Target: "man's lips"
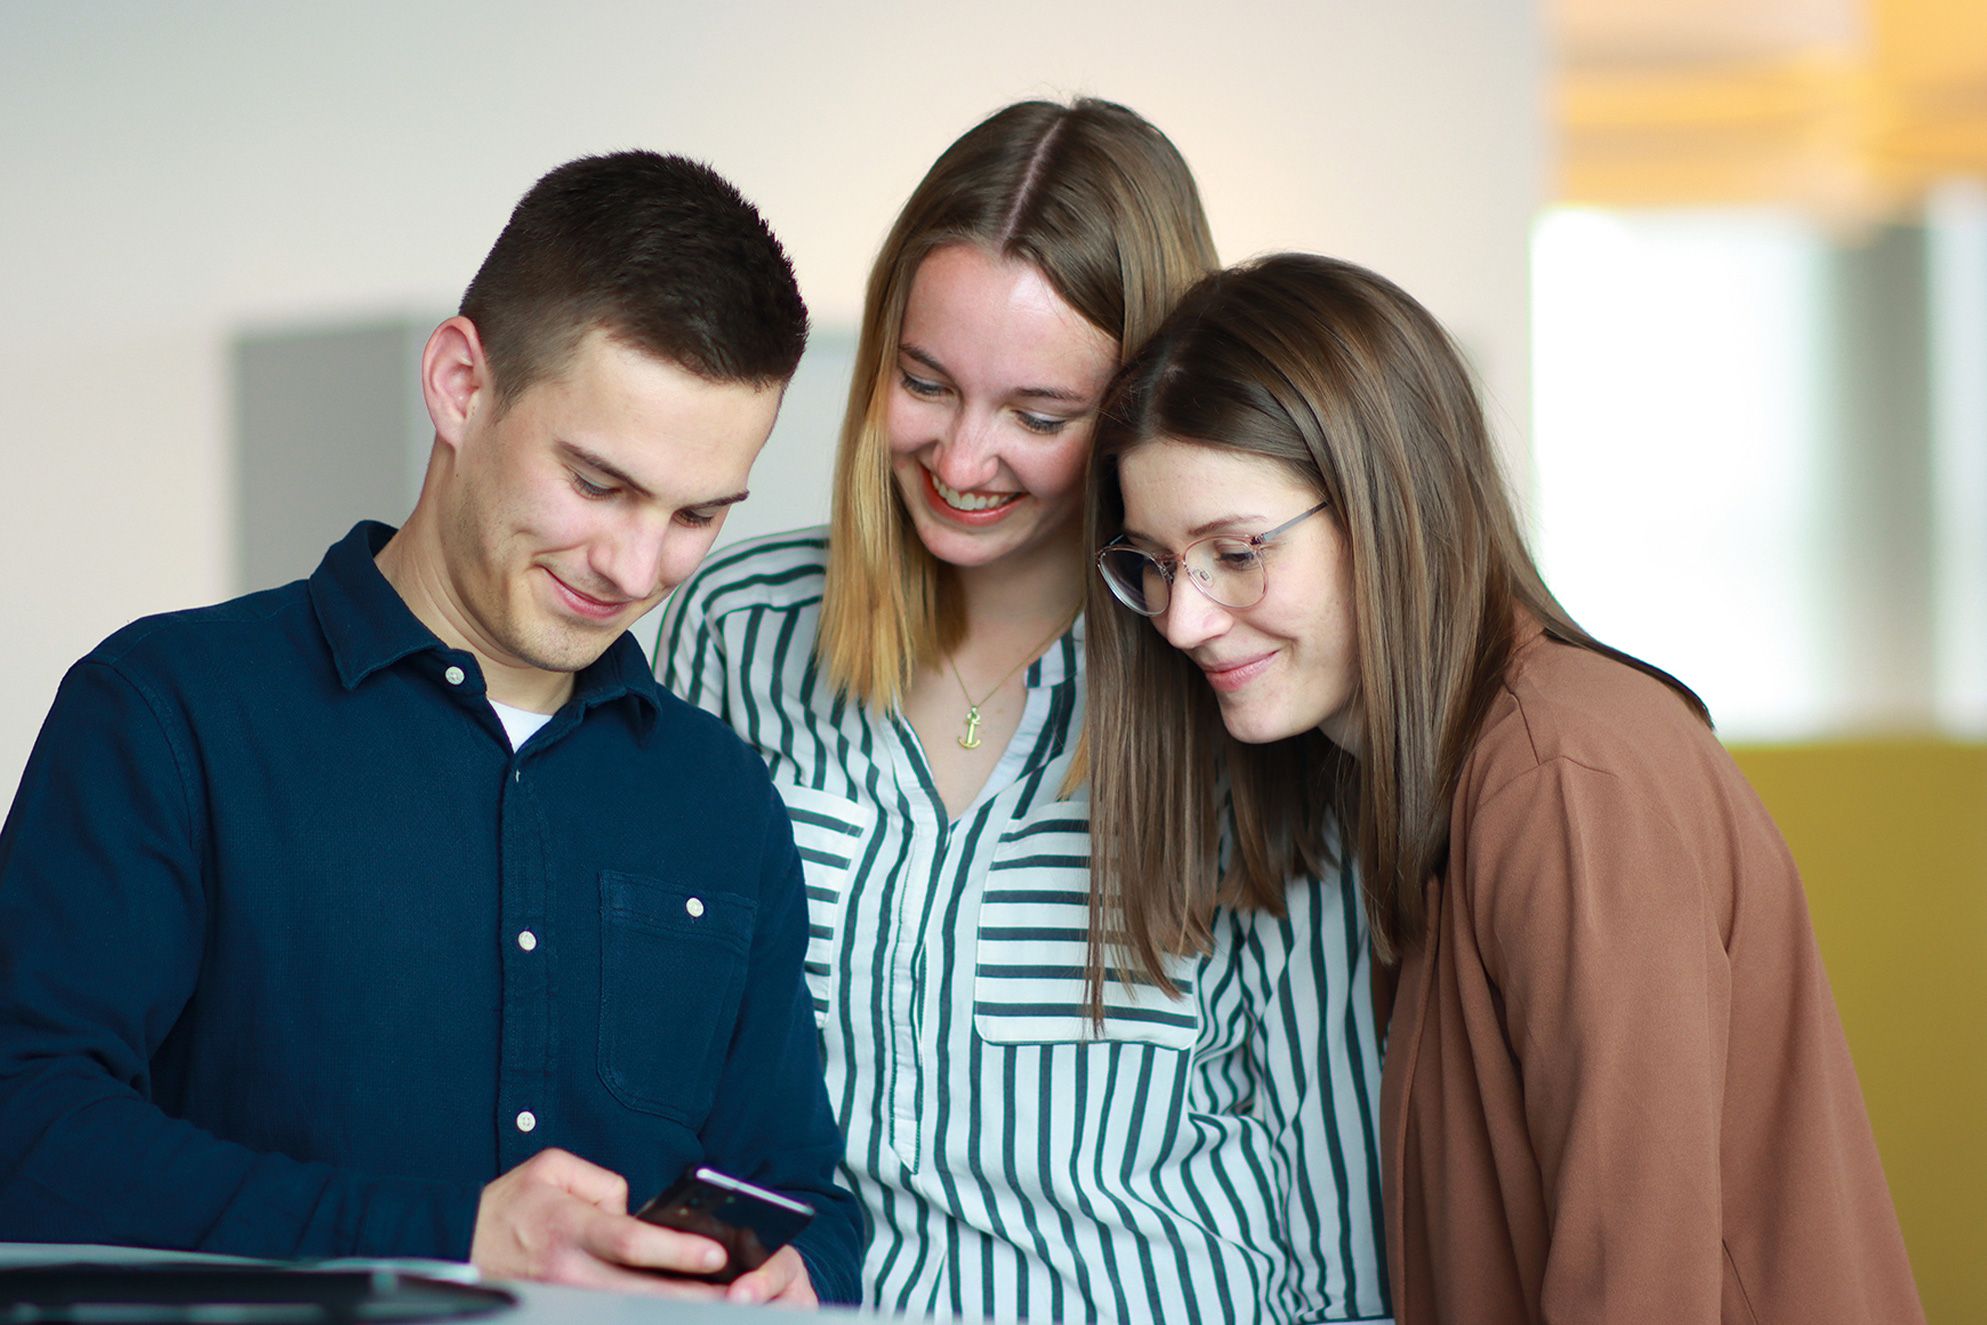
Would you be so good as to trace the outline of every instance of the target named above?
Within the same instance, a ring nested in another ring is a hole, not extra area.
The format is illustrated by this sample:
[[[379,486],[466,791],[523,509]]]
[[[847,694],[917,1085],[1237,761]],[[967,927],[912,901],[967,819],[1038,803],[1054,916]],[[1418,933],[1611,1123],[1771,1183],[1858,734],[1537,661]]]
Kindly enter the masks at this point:
[[[1255,656],[1230,660],[1208,661],[1195,660],[1217,691],[1232,692],[1246,685],[1265,672],[1276,656],[1276,651],[1272,650]]]
[[[578,590],[548,569],[547,575],[566,604],[577,614],[596,620],[610,620],[622,614],[632,600],[624,599],[611,600],[598,598]]]

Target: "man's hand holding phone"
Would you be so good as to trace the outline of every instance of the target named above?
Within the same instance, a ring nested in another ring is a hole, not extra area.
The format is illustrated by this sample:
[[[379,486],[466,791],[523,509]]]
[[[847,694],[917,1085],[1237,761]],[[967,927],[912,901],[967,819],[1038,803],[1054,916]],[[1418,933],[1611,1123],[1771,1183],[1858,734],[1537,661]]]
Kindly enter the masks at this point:
[[[773,1304],[782,1306],[813,1307],[819,1304],[803,1261],[791,1246],[780,1249],[758,1268],[742,1275],[724,1288],[723,1295],[727,1301]]]
[[[789,1244],[815,1217],[811,1206],[705,1166],[695,1166],[635,1213],[637,1218],[659,1226],[710,1238],[726,1249],[725,1265],[704,1277],[719,1283],[729,1282],[728,1300],[816,1306],[817,1302],[803,1262]]]
[[[708,1237],[647,1222],[628,1214],[628,1187],[622,1176],[561,1150],[547,1149],[490,1183],[482,1191],[469,1259],[488,1278],[533,1280],[670,1297],[812,1305],[816,1301],[803,1263],[791,1248],[783,1248],[757,1269],[724,1286],[687,1277],[720,1273],[729,1262],[726,1248]]]

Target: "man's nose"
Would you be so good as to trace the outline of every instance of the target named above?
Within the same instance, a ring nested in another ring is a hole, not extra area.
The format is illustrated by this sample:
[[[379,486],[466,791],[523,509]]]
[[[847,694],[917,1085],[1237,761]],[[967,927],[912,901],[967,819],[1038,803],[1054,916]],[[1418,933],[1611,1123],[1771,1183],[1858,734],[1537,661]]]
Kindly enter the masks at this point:
[[[606,537],[593,542],[589,559],[590,567],[607,582],[616,596],[626,599],[646,599],[655,595],[662,586],[664,574],[676,539],[674,525],[666,521],[659,527],[649,519],[631,519]]]

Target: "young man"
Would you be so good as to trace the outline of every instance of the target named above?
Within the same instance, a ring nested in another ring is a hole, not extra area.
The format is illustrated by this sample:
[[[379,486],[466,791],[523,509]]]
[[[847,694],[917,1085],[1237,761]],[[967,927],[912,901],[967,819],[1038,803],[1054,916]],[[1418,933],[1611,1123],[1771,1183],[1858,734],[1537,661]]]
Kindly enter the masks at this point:
[[[806,340],[806,313],[783,251],[751,206],[710,170],[683,159],[631,152],[563,165],[526,194],[453,316],[429,337],[420,373],[436,436],[419,502],[401,530],[360,523],[305,582],[128,626],[72,668],[57,695],[0,838],[0,1239],[152,1245],[264,1256],[410,1255],[467,1258],[491,1275],[748,1300],[854,1300],[860,1234],[852,1200],[833,1181],[842,1143],[828,1106],[801,972],[807,912],[792,833],[760,762],[720,724],[659,690],[627,628],[696,566],[746,482]],[[722,1263],[717,1244],[643,1223],[626,1212],[697,1162],[806,1199],[819,1213],[798,1242],[725,1290],[679,1278]]]

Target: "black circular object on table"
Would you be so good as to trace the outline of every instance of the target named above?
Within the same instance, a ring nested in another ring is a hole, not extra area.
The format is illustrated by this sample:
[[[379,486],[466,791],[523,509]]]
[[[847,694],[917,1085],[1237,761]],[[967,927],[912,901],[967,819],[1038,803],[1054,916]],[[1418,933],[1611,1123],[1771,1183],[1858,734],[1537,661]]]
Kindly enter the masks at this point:
[[[489,1315],[515,1306],[515,1296],[496,1287],[441,1280],[385,1269],[321,1269],[201,1264],[110,1264],[76,1263],[0,1268],[0,1325],[181,1325],[329,1325],[340,1322],[403,1322],[464,1319]]]

